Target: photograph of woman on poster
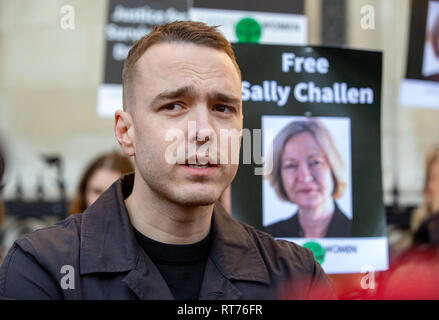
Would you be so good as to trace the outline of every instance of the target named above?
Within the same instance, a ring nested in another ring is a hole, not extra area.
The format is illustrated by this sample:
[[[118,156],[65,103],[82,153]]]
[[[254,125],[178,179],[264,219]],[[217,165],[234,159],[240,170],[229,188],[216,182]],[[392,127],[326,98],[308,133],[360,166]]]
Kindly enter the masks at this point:
[[[336,147],[330,133],[321,120],[311,119],[295,120],[288,123],[275,137],[267,161],[267,168],[271,168],[270,173],[267,169],[265,177],[280,199],[297,205],[297,210],[292,217],[276,222],[265,227],[266,231],[275,237],[299,237],[312,238],[335,237],[352,237],[352,222],[342,211],[336,201],[344,192],[347,186],[345,164]]]

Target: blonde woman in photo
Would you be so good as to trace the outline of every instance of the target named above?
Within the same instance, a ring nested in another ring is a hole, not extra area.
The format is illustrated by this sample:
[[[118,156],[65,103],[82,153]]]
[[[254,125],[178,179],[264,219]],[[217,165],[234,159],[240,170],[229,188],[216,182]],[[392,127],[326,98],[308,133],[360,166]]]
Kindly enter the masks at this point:
[[[293,216],[285,220],[267,226],[265,230],[276,237],[300,237],[311,238],[334,237],[352,237],[351,221],[341,210],[335,200],[341,197],[346,187],[345,166],[328,130],[321,121],[314,119],[299,121],[294,121],[285,126],[276,137],[273,143],[272,159],[269,159],[268,166],[273,168],[270,174],[265,176],[268,180],[280,199],[297,205],[298,209]]]

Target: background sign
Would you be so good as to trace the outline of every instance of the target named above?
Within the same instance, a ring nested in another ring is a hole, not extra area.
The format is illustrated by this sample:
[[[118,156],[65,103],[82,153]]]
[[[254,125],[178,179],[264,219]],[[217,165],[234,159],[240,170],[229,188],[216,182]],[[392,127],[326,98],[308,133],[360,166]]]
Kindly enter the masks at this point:
[[[178,20],[188,20],[188,0],[109,0],[108,21],[105,29],[106,49],[104,83],[100,86],[98,91],[97,112],[100,117],[113,117],[115,110],[122,108],[122,71],[124,61],[133,43],[137,40],[149,33],[154,25],[162,24]]]
[[[406,79],[403,80],[400,89],[400,104],[404,106],[427,108],[439,109],[439,0],[412,0],[412,5],[410,25],[409,51],[407,61]]]
[[[297,14],[272,13],[249,11],[200,8],[192,8],[190,11],[191,20],[204,22],[209,25],[219,26],[220,32],[231,42],[259,43],[264,44],[306,44],[307,40],[307,21],[306,16]]]
[[[122,107],[122,73],[123,63],[133,43],[151,31],[153,26],[179,20],[188,20],[201,21],[211,25],[216,25],[229,41],[234,42],[266,43],[275,44],[305,44],[307,39],[307,21],[303,13],[303,0],[294,0],[287,2],[280,0],[253,2],[238,0],[225,0],[220,2],[211,0],[109,0],[108,21],[105,29],[106,47],[104,80],[98,89],[97,106],[97,114],[101,117],[113,117],[116,110]]]
[[[243,74],[242,85],[244,128],[254,132],[259,130],[262,147],[259,153],[265,157],[258,160],[255,156],[251,164],[242,160],[238,173],[232,185],[232,213],[238,219],[266,231],[270,231],[270,225],[294,217],[298,209],[296,204],[279,197],[267,179],[257,173],[268,160],[267,152],[279,132],[295,121],[318,120],[326,129],[334,142],[334,146],[344,163],[346,186],[341,196],[335,200],[341,218],[350,228],[334,236],[312,239],[293,233],[273,234],[278,238],[283,238],[304,245],[311,241],[311,248],[323,247],[324,254],[318,249],[320,259],[324,257],[322,265],[326,272],[337,273],[360,272],[364,266],[371,266],[377,270],[386,270],[388,263],[381,176],[380,113],[382,53],[343,49],[319,47],[234,44],[235,50]],[[258,139],[257,135],[253,134],[253,140]]]

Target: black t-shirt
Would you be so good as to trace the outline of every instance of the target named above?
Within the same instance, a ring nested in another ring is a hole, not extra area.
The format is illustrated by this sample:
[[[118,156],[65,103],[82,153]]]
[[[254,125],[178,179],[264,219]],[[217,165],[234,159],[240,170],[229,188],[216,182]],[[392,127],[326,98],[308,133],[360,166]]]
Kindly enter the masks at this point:
[[[204,270],[210,248],[210,242],[211,238],[210,233],[201,241],[193,244],[183,245],[175,245],[158,242],[147,237],[134,228],[137,241],[159,270],[176,300],[197,300],[198,298],[204,274]]]

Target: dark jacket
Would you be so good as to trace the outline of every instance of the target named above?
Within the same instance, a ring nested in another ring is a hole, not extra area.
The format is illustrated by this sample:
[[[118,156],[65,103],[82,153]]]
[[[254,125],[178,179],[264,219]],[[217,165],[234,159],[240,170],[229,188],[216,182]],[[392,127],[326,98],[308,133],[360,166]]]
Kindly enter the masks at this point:
[[[265,227],[265,230],[273,236],[276,237],[304,237],[304,232],[300,224],[298,216],[298,211],[292,217],[278,222]],[[341,211],[335,202],[335,209],[334,213],[327,230],[325,237],[352,237],[352,224],[351,220],[346,217]]]
[[[123,199],[132,191],[133,175],[129,175],[116,182],[88,209],[82,214],[72,216],[50,227],[38,230],[16,242],[9,252],[0,270],[0,296],[21,299],[174,299],[158,270],[137,242]],[[251,227],[236,221],[217,204],[214,209],[211,231],[212,235],[212,245],[206,266],[199,296],[200,299],[270,299],[277,298],[280,290],[286,286],[293,291],[288,293],[288,297],[299,298],[308,298],[318,287],[318,293],[327,298],[334,298],[332,287],[321,268],[314,260],[311,252],[290,242],[276,241],[270,236]],[[74,281],[66,281],[66,276],[74,271]]]

